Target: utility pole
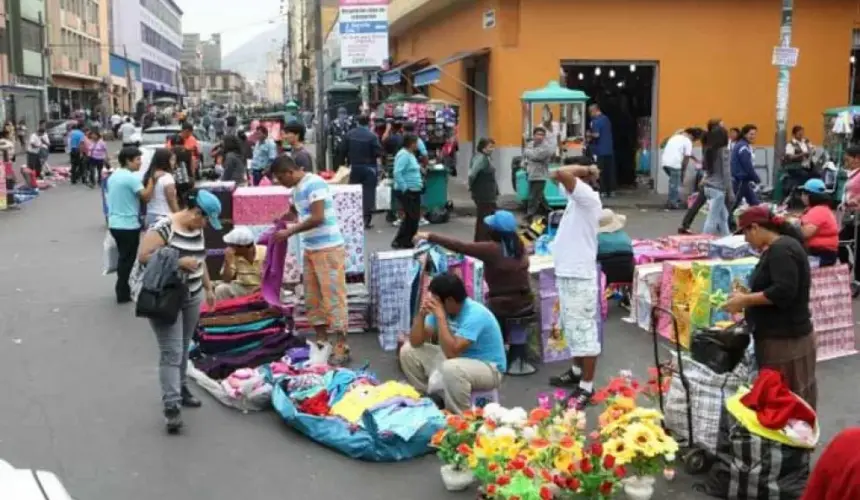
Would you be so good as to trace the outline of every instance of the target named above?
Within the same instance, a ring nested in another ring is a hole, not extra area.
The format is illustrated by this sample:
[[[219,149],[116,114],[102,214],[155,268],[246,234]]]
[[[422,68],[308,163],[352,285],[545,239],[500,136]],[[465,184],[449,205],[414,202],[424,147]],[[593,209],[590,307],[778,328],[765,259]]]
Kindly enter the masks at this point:
[[[48,118],[49,108],[48,96],[49,68],[48,60],[50,56],[50,50],[48,46],[45,20],[42,12],[39,12],[38,18],[40,33],[40,40],[42,44],[42,56],[41,60],[43,87],[43,97],[42,101],[43,109],[43,114],[42,118]]]
[[[315,93],[316,107],[316,129],[314,134],[316,142],[316,161],[318,170],[328,170],[328,163],[326,153],[325,121],[324,84],[324,69],[323,52],[324,38],[322,18],[322,10],[321,1],[318,0],[313,2],[314,6],[314,45],[316,77]]]
[[[123,55],[125,62],[126,83],[128,90],[128,106],[129,114],[133,114],[135,110],[134,109],[134,90],[130,66],[128,58],[127,46],[123,43]]]
[[[786,145],[786,134],[789,99],[790,75],[791,66],[785,65],[780,65],[778,71],[777,97],[776,104],[776,122],[774,146],[774,168],[772,172],[772,186],[777,183],[780,175],[783,157]],[[793,0],[782,0],[780,35],[780,49],[790,49],[792,40],[793,10]]]

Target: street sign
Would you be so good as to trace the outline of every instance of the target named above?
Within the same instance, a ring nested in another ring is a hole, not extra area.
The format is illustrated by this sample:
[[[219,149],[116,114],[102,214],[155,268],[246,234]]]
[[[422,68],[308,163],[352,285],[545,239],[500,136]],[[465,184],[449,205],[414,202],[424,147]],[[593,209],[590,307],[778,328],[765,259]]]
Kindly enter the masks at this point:
[[[787,67],[791,68],[796,67],[800,49],[791,47],[774,47],[772,57],[772,66]]]
[[[341,67],[345,69],[380,69],[384,67],[389,57],[388,12],[388,6],[389,0],[340,0],[339,16],[338,20],[340,37],[341,61]]]

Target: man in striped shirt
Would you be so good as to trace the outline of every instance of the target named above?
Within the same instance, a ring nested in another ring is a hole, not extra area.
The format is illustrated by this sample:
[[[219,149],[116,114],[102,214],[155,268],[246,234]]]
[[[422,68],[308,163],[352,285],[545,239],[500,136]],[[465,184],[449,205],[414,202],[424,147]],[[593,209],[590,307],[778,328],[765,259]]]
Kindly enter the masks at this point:
[[[340,231],[331,190],[327,182],[319,176],[305,171],[290,156],[279,156],[271,166],[273,178],[278,183],[293,190],[293,209],[297,214],[300,222],[276,233],[276,238],[283,241],[296,234],[300,235],[303,251],[303,283],[308,318],[315,331],[318,347],[325,352],[330,353],[329,362],[334,365],[341,365],[349,362],[349,348],[346,341],[348,315],[346,298],[345,255],[344,239]],[[338,336],[333,346],[329,339],[330,329]]]

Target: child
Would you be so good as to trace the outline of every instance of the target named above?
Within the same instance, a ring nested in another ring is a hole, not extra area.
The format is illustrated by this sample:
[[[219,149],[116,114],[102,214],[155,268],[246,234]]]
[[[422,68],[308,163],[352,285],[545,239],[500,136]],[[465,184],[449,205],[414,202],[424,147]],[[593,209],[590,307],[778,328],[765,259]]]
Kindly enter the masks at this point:
[[[108,153],[106,144],[102,137],[101,133],[97,131],[91,131],[90,136],[91,145],[88,148],[88,170],[90,178],[90,187],[94,188],[99,181]]]

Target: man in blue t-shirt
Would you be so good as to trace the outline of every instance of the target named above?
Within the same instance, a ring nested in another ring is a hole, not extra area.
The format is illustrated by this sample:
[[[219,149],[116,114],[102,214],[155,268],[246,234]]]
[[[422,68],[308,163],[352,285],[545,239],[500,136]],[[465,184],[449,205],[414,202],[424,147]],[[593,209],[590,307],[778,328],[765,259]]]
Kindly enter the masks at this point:
[[[81,153],[81,146],[85,139],[85,134],[80,123],[75,123],[68,135],[68,148],[70,157],[71,175],[71,183],[76,185],[79,180],[83,181],[84,172],[83,171],[83,159]]]
[[[466,289],[461,279],[451,274],[443,274],[434,278],[429,285],[428,292],[413,323],[409,339],[401,349],[399,356],[400,363],[408,382],[420,391],[427,393],[432,373],[436,371],[443,390],[446,410],[460,413],[471,408],[471,392],[498,389],[507,366],[503,337],[499,323],[491,311],[483,305],[467,297]]]
[[[591,140],[591,149],[592,153],[596,158],[596,162],[600,172],[600,187],[601,193],[605,196],[610,197],[616,187],[616,183],[617,175],[615,170],[614,157],[614,143],[612,133],[612,125],[608,117],[602,113],[600,107],[596,104],[589,105],[589,113],[591,117],[591,123],[589,135]]]

